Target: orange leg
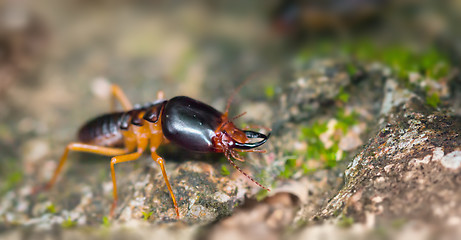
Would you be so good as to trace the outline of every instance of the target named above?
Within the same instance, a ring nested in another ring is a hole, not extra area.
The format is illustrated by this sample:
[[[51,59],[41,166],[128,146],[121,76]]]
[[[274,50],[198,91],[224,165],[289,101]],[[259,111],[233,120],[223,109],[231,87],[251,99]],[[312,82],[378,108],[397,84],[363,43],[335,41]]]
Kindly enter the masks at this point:
[[[122,90],[118,85],[114,84],[111,86],[112,100],[113,98],[111,108],[113,111],[115,108],[115,100],[117,99],[120,103],[125,111],[133,109],[133,107],[131,103]]]
[[[147,145],[147,139],[145,138],[138,138],[138,145],[137,152],[132,153],[113,157],[111,160],[111,173],[113,185],[113,203],[111,207],[110,214],[109,216],[112,217],[114,213],[115,208],[117,204],[118,198],[117,194],[116,179],[114,165],[118,163],[126,162],[135,160],[139,158],[142,154],[144,150]]]
[[[150,147],[151,155],[152,159],[160,166],[164,180],[170,193],[175,209],[177,216],[178,220],[180,216],[178,207],[174,193],[170,184],[168,178],[165,168],[164,159],[159,156],[156,152],[156,151],[158,147],[161,143],[163,139],[163,135],[159,134],[156,134],[151,136]]]
[[[244,160],[243,156],[241,156],[234,150],[229,150],[229,152],[233,158],[239,161],[244,162],[245,162],[245,158]]]
[[[164,159],[159,156],[154,152],[151,152],[151,155],[154,161],[158,163],[161,168],[162,174],[164,178],[166,184],[171,196],[175,209],[177,216],[178,220],[180,216],[179,214],[179,211],[175,196],[173,192],[172,188],[169,182],[167,174],[165,168]]]
[[[85,152],[93,153],[102,155],[111,156],[123,154],[127,152],[127,150],[125,149],[113,148],[91,145],[82,143],[75,142],[73,143],[68,144],[61,158],[58,166],[55,171],[53,176],[46,186],[45,185],[45,189],[50,189],[54,184],[58,176],[61,171],[63,166],[67,159],[68,154],[70,150],[74,151]]]

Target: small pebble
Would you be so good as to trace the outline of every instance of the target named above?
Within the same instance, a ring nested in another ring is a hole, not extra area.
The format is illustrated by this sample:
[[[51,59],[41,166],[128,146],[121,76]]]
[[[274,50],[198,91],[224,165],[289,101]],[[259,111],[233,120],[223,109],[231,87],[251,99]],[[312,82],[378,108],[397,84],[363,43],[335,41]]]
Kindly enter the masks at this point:
[[[454,169],[458,169],[461,165],[461,151],[454,151],[444,156],[441,161],[442,165],[447,168]]]
[[[94,79],[91,84],[91,90],[94,95],[99,98],[103,99],[107,99],[110,97],[111,91],[111,84],[106,78],[102,77],[98,77]]]

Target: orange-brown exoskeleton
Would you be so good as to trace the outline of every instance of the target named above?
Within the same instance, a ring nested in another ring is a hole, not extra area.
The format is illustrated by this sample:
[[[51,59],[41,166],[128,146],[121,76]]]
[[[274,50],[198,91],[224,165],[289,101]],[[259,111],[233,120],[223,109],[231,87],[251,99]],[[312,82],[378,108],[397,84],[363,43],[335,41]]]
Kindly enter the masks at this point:
[[[52,177],[46,186],[47,190],[54,184],[66,160],[70,150],[112,156],[110,165],[113,185],[113,202],[110,212],[112,218],[117,202],[117,192],[115,172],[114,168],[115,164],[135,160],[139,158],[146,148],[150,149],[152,159],[159,164],[167,187],[171,196],[178,219],[179,213],[176,199],[166,173],[164,159],[155,152],[162,143],[170,142],[190,150],[202,152],[215,152],[224,153],[229,162],[240,172],[260,187],[268,190],[243,171],[233,162],[233,158],[239,160],[243,160],[236,152],[263,152],[265,151],[253,149],[265,143],[270,136],[258,132],[238,129],[228,117],[228,112],[231,100],[229,99],[225,113],[220,112],[209,105],[185,96],[180,96],[165,100],[161,91],[158,95],[158,100],[140,107],[133,108],[126,96],[117,85],[113,85],[111,89],[114,97],[120,101],[124,111],[111,113],[94,118],[81,127],[78,133],[78,141],[68,144]],[[252,137],[260,140],[255,142],[251,141]]]

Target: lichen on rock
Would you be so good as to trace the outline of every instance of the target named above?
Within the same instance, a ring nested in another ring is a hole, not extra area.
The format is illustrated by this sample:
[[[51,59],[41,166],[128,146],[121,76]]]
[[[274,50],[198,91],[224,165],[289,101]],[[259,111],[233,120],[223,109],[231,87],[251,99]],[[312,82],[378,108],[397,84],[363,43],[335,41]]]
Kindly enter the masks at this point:
[[[461,180],[459,176],[461,170],[460,165],[461,133],[461,119],[443,111],[438,111],[427,105],[417,96],[413,96],[402,102],[398,101],[381,119],[381,130],[373,137],[359,154],[353,159],[345,173],[346,183],[336,196],[312,218],[315,219],[325,219],[333,217],[339,214],[351,216],[357,221],[366,222],[371,215],[380,221],[392,221],[398,218],[409,220],[411,219],[438,224],[446,224],[448,220],[461,214],[461,196],[457,194]]]

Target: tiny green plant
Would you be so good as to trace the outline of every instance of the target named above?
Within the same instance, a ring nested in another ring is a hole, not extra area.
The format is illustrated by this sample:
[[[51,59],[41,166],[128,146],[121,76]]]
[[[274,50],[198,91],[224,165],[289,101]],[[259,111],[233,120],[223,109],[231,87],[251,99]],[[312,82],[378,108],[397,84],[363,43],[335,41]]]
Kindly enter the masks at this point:
[[[102,225],[105,227],[110,227],[111,224],[109,219],[108,216],[104,216],[102,219]]]
[[[297,165],[296,160],[295,158],[290,158],[286,160],[285,164],[285,168],[280,174],[281,177],[288,179],[292,177],[296,171],[297,167],[295,166]]]
[[[49,203],[51,204],[47,206],[46,209],[47,212],[52,214],[56,213],[56,211],[55,207],[53,203]]]
[[[225,165],[222,165],[221,170],[221,175],[226,176],[227,176],[231,173],[230,172]]]
[[[358,123],[358,114],[355,112],[354,112],[347,114],[343,108],[339,108],[337,112],[335,117],[337,120],[337,126],[335,126],[343,131],[343,133],[346,133],[349,128],[354,125]]]
[[[340,218],[339,223],[338,221],[338,226],[341,227],[346,228],[351,227],[354,223],[354,219],[351,217],[347,217],[346,215],[342,215]]]
[[[433,93],[429,95],[426,98],[426,100],[427,104],[435,108],[440,104],[440,99],[438,94],[437,93]]]
[[[149,212],[142,212],[143,216],[143,219],[147,221],[152,216],[153,212],[153,211]]]
[[[268,195],[268,191],[263,189],[261,189],[256,195],[256,197],[255,195],[257,201],[261,201],[267,197]]]
[[[264,90],[265,94],[268,99],[273,99],[275,95],[275,87],[273,85],[269,85],[267,86],[266,86]]]
[[[76,222],[75,222],[72,220],[71,219],[69,216],[67,219],[62,222],[61,226],[64,228],[71,228],[76,226]]]
[[[450,68],[450,62],[448,56],[433,46],[429,46],[417,49],[407,45],[399,43],[395,43],[381,44],[366,38],[350,41],[340,42],[327,40],[314,43],[306,46],[297,57],[296,62],[305,63],[316,57],[323,56],[331,56],[339,53],[345,56],[351,57],[360,61],[378,61],[390,66],[395,74],[403,81],[407,81],[410,72],[416,72],[420,73],[424,76],[437,80],[447,75]],[[346,69],[349,75],[353,75],[357,72],[357,68],[351,64],[347,64]]]
[[[329,121],[316,121],[309,125],[302,127],[301,130],[300,140],[307,143],[305,154],[306,158],[299,158],[291,157],[286,160],[283,171],[279,174],[283,178],[290,178],[301,170],[305,174],[311,173],[317,170],[314,163],[314,166],[307,164],[310,160],[323,162],[323,168],[331,168],[336,166],[338,161],[341,161],[345,156],[344,152],[339,147],[340,138],[336,134],[342,135],[347,134],[351,126],[352,126],[358,123],[358,115],[354,112],[348,113],[342,108],[338,108],[334,118],[334,125],[329,125]],[[338,132],[330,137],[331,144],[327,147],[324,143],[324,139],[321,139],[321,135],[329,131],[329,129]],[[344,95],[343,100],[347,101],[346,97]]]
[[[344,103],[347,103],[349,101],[350,95],[350,94],[345,91],[343,87],[341,87],[337,96],[336,95],[336,99]]]
[[[320,160],[324,162],[325,167],[330,168],[336,166],[337,158],[337,154],[339,150],[338,144],[337,140],[333,141],[333,145],[327,148],[321,140],[320,136],[328,130],[327,122],[316,122],[310,127],[306,127],[302,128],[302,138],[306,139],[308,145],[306,155],[311,159]]]
[[[12,189],[22,181],[23,177],[23,173],[20,171],[12,171],[14,172],[7,173],[7,175],[3,185],[0,185],[0,194],[5,193],[10,190]]]

